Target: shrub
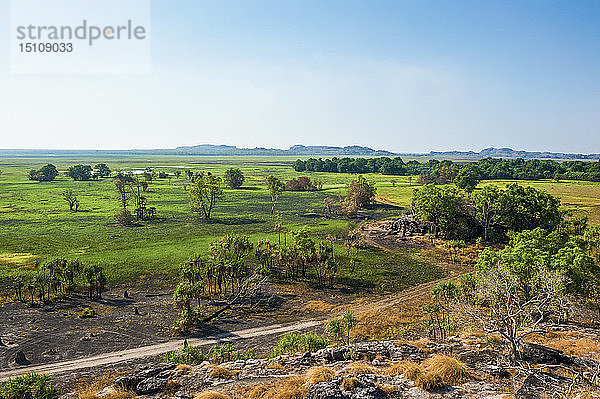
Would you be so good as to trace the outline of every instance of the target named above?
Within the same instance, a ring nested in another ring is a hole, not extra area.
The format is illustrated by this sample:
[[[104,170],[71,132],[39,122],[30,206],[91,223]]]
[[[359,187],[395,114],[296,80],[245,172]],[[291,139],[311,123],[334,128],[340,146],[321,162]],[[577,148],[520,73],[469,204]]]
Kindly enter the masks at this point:
[[[291,354],[303,351],[307,351],[314,352],[327,346],[327,341],[325,338],[315,334],[309,333],[299,334],[291,332],[288,332],[281,337],[277,345],[273,350],[272,355],[277,356],[284,354]]]
[[[172,363],[190,365],[195,365],[199,364],[207,359],[207,356],[204,355],[200,348],[192,346],[188,346],[176,351],[170,351],[163,354],[162,359],[164,362],[168,362]]]
[[[114,216],[118,223],[119,223],[124,226],[131,226],[135,222],[135,218],[129,211],[123,210],[123,211],[119,213]]]
[[[367,364],[363,362],[354,362],[348,365],[348,372],[351,374],[355,375],[370,374],[374,374],[375,371],[374,368]]]
[[[241,187],[245,179],[244,175],[239,168],[230,168],[225,171],[224,180],[225,182],[230,188],[235,189]]]
[[[269,389],[260,396],[261,399],[303,399],[307,393],[307,389],[304,385],[305,379],[301,377],[290,377],[285,380],[273,388]]]
[[[307,383],[311,386],[317,383],[324,382],[330,382],[336,375],[335,371],[331,368],[325,367],[319,366],[321,367],[314,367],[308,370],[306,377]]]
[[[322,182],[318,181],[313,182],[310,178],[305,176],[302,176],[296,179],[292,179],[285,184],[285,191],[314,191],[319,190],[322,186]]]
[[[38,399],[53,399],[58,397],[58,390],[53,384],[47,376],[33,372],[12,378],[4,382],[0,382],[0,399],[21,399],[25,398]]]

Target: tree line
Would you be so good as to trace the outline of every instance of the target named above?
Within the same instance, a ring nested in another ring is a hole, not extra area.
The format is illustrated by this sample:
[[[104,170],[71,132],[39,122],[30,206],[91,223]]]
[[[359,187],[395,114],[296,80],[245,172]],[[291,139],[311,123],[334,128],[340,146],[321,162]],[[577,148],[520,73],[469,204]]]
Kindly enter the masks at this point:
[[[442,184],[453,182],[461,170],[467,167],[476,172],[479,179],[491,180],[497,179],[532,180],[547,179],[560,179],[594,181],[600,181],[600,162],[582,161],[568,161],[560,162],[552,160],[537,160],[485,158],[475,162],[463,163],[458,163],[447,160],[431,160],[422,163],[415,160],[404,162],[401,157],[391,158],[387,157],[369,158],[340,158],[334,157],[330,159],[312,158],[305,160],[298,159],[294,162],[294,169],[298,172],[366,173],[380,173],[386,175],[411,176],[419,176],[423,182]]]

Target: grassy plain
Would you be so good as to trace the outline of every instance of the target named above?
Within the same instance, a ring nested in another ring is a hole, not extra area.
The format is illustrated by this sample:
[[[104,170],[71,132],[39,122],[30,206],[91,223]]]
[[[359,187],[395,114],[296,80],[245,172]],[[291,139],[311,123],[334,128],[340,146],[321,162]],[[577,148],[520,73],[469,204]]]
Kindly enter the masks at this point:
[[[279,240],[273,226],[280,222],[288,232],[305,226],[321,239],[329,235],[338,235],[337,252],[343,257],[344,251],[341,238],[354,221],[305,216],[311,212],[320,212],[325,197],[336,197],[345,192],[345,185],[356,176],[349,174],[321,173],[296,173],[291,166],[296,157],[241,157],[181,156],[175,157],[154,156],[150,157],[117,157],[97,159],[39,158],[0,159],[0,256],[0,279],[33,267],[35,261],[45,262],[57,257],[78,258],[85,262],[104,265],[110,283],[142,281],[155,274],[175,275],[179,264],[195,253],[205,253],[210,242],[227,233],[247,234],[254,241],[267,237],[273,241]],[[122,227],[116,224],[113,215],[118,212],[119,206],[112,179],[76,183],[62,174],[54,182],[44,183],[29,181],[26,176],[29,169],[38,168],[50,162],[63,172],[71,165],[79,163],[92,164],[105,161],[112,170],[141,170],[149,166],[157,171],[204,170],[221,175],[229,167],[239,167],[247,178],[242,190],[226,190],[225,199],[216,206],[213,221],[207,222],[189,211],[187,194],[184,189],[185,177],[154,180],[147,191],[148,205],[157,208],[158,218],[139,227]],[[348,285],[366,288],[399,288],[440,276],[440,271],[431,269],[415,252],[391,258],[380,251],[372,250],[361,253],[359,272],[354,275],[342,269],[340,280]],[[520,183],[542,188],[562,198],[565,207],[582,209],[588,212],[592,223],[600,223],[600,183],[536,181]],[[413,178],[374,174],[366,176],[376,181],[379,199],[396,207],[379,206],[368,215],[374,218],[396,217],[409,205],[413,190],[419,187]],[[279,216],[276,220],[269,215],[270,198],[263,181],[269,173],[286,180],[303,175],[323,181],[325,189],[319,192],[299,193],[284,192],[277,206]],[[66,189],[71,189],[79,196],[82,212],[71,213],[60,194]],[[505,185],[508,181],[482,182]]]
[[[243,157],[174,157],[87,159],[80,160],[61,158],[42,159],[22,158],[1,160],[0,193],[0,279],[33,267],[36,261],[47,262],[57,257],[78,258],[83,261],[103,265],[110,283],[117,283],[148,279],[158,273],[173,277],[179,265],[194,253],[204,254],[210,242],[228,233],[246,234],[254,241],[267,237],[276,243],[279,238],[273,226],[280,222],[288,232],[306,226],[318,238],[334,235],[338,236],[337,251],[341,256],[345,253],[341,239],[352,223],[348,220],[302,216],[323,209],[323,199],[343,192],[352,175],[313,173],[309,175],[325,182],[325,189],[319,192],[299,193],[284,192],[277,206],[279,216],[275,219],[270,216],[270,196],[264,184],[266,175],[274,174],[285,180],[302,175],[295,172],[291,166],[294,159]],[[207,222],[189,211],[187,194],[184,189],[186,178],[154,179],[145,195],[149,205],[157,208],[158,218],[137,227],[123,227],[116,224],[113,216],[120,209],[112,179],[84,182],[76,182],[62,174],[52,183],[29,182],[26,175],[29,169],[38,168],[51,161],[63,173],[71,165],[79,163],[90,164],[106,162],[112,170],[133,170],[151,167],[158,171],[203,170],[222,175],[226,168],[233,166],[241,168],[246,178],[244,188],[237,190],[226,190],[225,199],[217,205],[212,220]],[[371,289],[404,287],[413,283],[412,278],[419,275],[418,280],[437,277],[440,273],[427,267],[417,254],[400,255],[392,261],[380,251],[365,251],[361,256],[361,268],[354,276],[342,269],[340,279],[347,285]],[[78,194],[81,212],[72,213],[60,195],[67,188]],[[371,217],[380,218],[391,217],[400,213],[400,208],[381,206],[370,212]],[[384,176],[372,176],[382,183]]]

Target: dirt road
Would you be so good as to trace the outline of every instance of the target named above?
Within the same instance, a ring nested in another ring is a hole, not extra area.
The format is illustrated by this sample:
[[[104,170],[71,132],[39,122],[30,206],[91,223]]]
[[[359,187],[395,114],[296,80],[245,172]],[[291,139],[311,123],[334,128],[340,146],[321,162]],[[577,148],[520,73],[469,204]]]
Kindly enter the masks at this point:
[[[3,381],[11,377],[33,371],[46,374],[54,374],[67,372],[92,367],[103,366],[118,363],[129,360],[159,355],[165,352],[181,348],[183,345],[183,339],[178,339],[164,343],[152,345],[82,358],[54,363],[32,366],[20,367],[4,371],[0,371],[0,381]],[[191,338],[187,340],[189,344],[195,346],[200,346],[214,344],[226,340],[232,340],[279,334],[291,331],[301,330],[317,326],[323,321],[321,320],[312,320],[286,325],[273,325],[236,331],[200,338]]]

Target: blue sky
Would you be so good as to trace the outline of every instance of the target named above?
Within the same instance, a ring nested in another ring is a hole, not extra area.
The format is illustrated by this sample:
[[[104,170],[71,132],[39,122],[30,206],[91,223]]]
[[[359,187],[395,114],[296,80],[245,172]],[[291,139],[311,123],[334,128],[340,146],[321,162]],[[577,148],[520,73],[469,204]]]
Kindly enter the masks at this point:
[[[402,152],[419,152],[433,150],[477,150],[491,146],[506,146],[518,149],[600,153],[600,1],[322,1],[229,1],[153,0],[152,5],[152,74],[135,75],[15,75],[9,74],[9,24],[0,24],[0,74],[0,148],[165,148],[206,143],[285,148],[293,144],[322,145],[362,145]],[[8,2],[1,2],[0,15],[8,15]]]

